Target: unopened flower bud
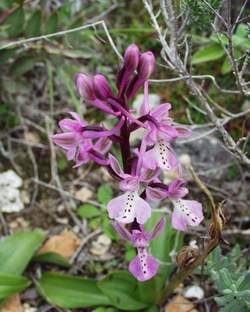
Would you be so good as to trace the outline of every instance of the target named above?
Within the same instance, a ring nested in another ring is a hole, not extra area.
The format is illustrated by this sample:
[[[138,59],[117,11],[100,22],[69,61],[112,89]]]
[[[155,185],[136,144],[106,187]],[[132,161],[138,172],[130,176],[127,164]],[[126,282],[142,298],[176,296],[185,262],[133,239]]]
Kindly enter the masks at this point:
[[[107,80],[103,75],[98,74],[93,77],[93,86],[96,97],[102,100],[106,100],[106,99],[111,97],[112,95],[112,91]]]
[[[75,82],[77,90],[81,97],[85,98],[87,100],[91,100],[95,99],[95,95],[94,94],[92,77],[90,77],[84,74],[80,73],[77,73],[75,77]]]
[[[140,56],[138,68],[138,74],[140,78],[140,79],[147,80],[153,72],[155,68],[155,58],[152,52],[149,51],[144,53]]]
[[[127,48],[124,55],[124,66],[127,71],[132,72],[137,69],[137,67],[139,63],[139,51],[138,47],[134,44],[132,44],[127,47]]]

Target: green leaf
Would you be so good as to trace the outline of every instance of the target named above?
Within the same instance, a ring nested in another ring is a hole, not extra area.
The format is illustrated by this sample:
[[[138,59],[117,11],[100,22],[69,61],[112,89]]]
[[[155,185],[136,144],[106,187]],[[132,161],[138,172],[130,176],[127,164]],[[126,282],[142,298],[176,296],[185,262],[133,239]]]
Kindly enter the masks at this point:
[[[28,21],[26,25],[25,32],[27,37],[34,37],[39,35],[40,33],[41,25],[42,15],[40,10],[34,12]]]
[[[24,12],[22,8],[20,6],[20,8],[16,10],[6,19],[5,24],[6,25],[8,25],[8,33],[10,37],[14,37],[22,33],[23,32],[24,18]]]
[[[112,199],[113,193],[112,188],[109,186],[107,185],[103,185],[99,187],[97,191],[97,198],[100,203],[104,205],[108,205],[106,204]]]
[[[232,38],[232,42],[234,47],[238,47],[244,49],[249,49],[250,47],[250,40],[247,38],[242,37],[235,35],[233,35]]]
[[[47,34],[53,33],[57,31],[58,21],[58,17],[57,13],[52,13],[48,18],[45,25],[44,33]]]
[[[95,309],[90,312],[119,312],[117,309],[109,307],[99,307]]]
[[[239,24],[236,30],[235,34],[238,36],[243,37],[247,37],[248,33],[249,35],[249,30],[247,25],[242,23],[240,24]]]
[[[0,272],[9,274],[18,275],[22,274],[35,252],[41,245],[46,235],[40,230],[36,230],[31,232],[19,232],[5,238],[0,242]]]
[[[0,50],[0,65],[2,65],[6,63],[8,59],[12,57],[14,54],[16,50],[17,49],[7,49],[3,50]]]
[[[66,275],[61,274],[53,272],[47,272],[42,275],[41,279],[37,281],[37,285],[38,289],[48,302],[54,305],[58,306],[62,308],[81,308],[99,305],[109,305],[110,303],[109,299],[103,294],[97,286],[97,281],[92,279],[88,279]]]
[[[232,71],[232,66],[230,62],[229,61],[228,57],[226,57],[222,65],[221,70],[222,74],[226,74]],[[236,59],[240,58],[241,54],[242,53],[238,50],[235,50],[235,55]]]
[[[158,274],[156,278],[158,285],[157,287],[161,288],[174,269],[175,265],[172,260],[171,255],[172,253],[177,251],[181,248],[183,239],[183,235],[181,232],[177,231],[172,228],[170,219],[167,219],[166,225],[160,235],[155,239],[150,242],[150,252],[154,257],[162,262],[162,264],[159,269]],[[163,215],[163,213],[153,211],[152,215],[148,222],[146,223],[145,227],[147,231],[150,231]]]
[[[83,204],[78,208],[77,213],[80,217],[84,219],[87,218],[91,218],[96,217],[101,215],[101,210],[94,206],[95,205],[89,204]]]
[[[6,298],[11,295],[15,293],[21,292],[24,289],[28,287],[30,283],[28,279],[24,277],[11,275],[7,274],[0,273],[0,299],[2,299]]]
[[[103,231],[109,238],[113,240],[117,240],[119,237],[117,233],[111,223],[109,218],[108,218],[107,214],[104,214],[102,220],[102,227]]]
[[[62,256],[59,254],[52,252],[48,252],[46,253],[35,255],[32,259],[32,261],[44,263],[49,263],[58,265],[63,267],[68,268],[71,266],[67,259]]]
[[[15,61],[10,67],[10,74],[16,77],[20,77],[21,76],[30,70],[34,67],[37,61],[34,57],[26,55],[27,56],[22,56]]]
[[[147,307],[148,305],[147,303],[140,301],[138,297],[136,297],[136,292],[138,287],[138,283],[136,279],[130,274],[126,271],[117,271],[109,274],[102,280],[98,282],[98,285],[101,290],[110,300],[114,306],[122,310],[129,311],[142,309]]]
[[[213,61],[221,58],[225,53],[224,49],[218,44],[213,44],[201,49],[194,54],[192,58],[192,64],[198,64],[210,61]]]

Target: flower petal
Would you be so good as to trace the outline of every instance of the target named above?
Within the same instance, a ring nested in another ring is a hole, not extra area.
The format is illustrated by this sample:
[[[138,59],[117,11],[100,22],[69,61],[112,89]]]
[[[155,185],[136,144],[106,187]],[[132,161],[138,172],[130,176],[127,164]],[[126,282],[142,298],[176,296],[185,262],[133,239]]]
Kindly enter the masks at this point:
[[[138,195],[137,195],[135,199],[135,204],[134,204],[136,208],[135,213],[136,218],[138,223],[141,224],[145,224],[148,219],[150,218],[151,214],[151,208],[149,204],[143,199]]]
[[[167,191],[162,189],[163,188],[156,187],[152,187],[148,186],[146,189],[146,193],[147,199],[155,201],[158,201],[163,199],[167,197]]]
[[[141,281],[145,281],[150,279],[157,274],[157,272],[159,265],[155,259],[151,256],[147,254],[146,248],[141,247],[139,248],[138,249],[138,256],[137,256],[130,262],[129,266],[129,270],[132,275],[138,280]]]
[[[107,138],[101,138],[96,141],[94,145],[94,149],[99,152],[103,154],[106,154],[111,147],[112,143],[109,138],[105,137]]]
[[[61,133],[53,135],[52,138],[53,142],[59,146],[67,150],[71,148],[76,146],[81,140],[81,136],[78,134],[74,132],[67,132],[65,133]]]
[[[152,170],[155,170],[157,167],[158,161],[157,163],[156,154],[154,148],[150,150],[148,150],[148,151],[144,153],[142,160],[143,162],[143,166],[146,168],[148,168]]]
[[[110,218],[114,219],[118,222],[126,224],[133,222],[136,217],[138,223],[143,224],[147,221],[151,214],[151,208],[148,203],[139,196],[137,192],[129,192],[129,191],[124,194],[113,199],[108,203],[107,207]]]
[[[154,226],[154,227],[151,232],[150,230],[149,237],[150,240],[155,238],[160,234],[164,227],[166,223],[166,221],[164,217],[162,217]]]
[[[108,155],[109,161],[109,163],[111,168],[115,173],[118,176],[122,178],[124,177],[124,173],[117,159],[111,154]]]
[[[156,144],[154,148],[155,154],[156,159],[159,167],[163,170],[172,170],[177,167],[178,163],[176,158],[169,148],[168,144],[166,144],[162,139],[160,142]]]
[[[168,195],[169,197],[174,199],[175,198],[182,198],[189,192],[187,188],[182,186],[185,182],[183,179],[178,178],[171,182],[168,189]]]
[[[62,119],[59,123],[59,126],[64,132],[79,131],[82,129],[80,128],[84,125],[79,124],[79,122],[78,121],[67,118],[64,118],[66,119]]]
[[[174,205],[174,210],[172,216],[172,224],[173,228],[183,231],[185,231],[186,230],[188,225],[191,226],[196,226],[200,224],[204,217],[203,218],[202,206],[199,202],[190,200],[186,200],[178,199],[173,201]]]
[[[158,106],[152,110],[151,115],[159,121],[161,121],[163,119],[169,118],[169,114],[168,113],[171,108],[171,104],[169,103],[166,103],[162,104]]]

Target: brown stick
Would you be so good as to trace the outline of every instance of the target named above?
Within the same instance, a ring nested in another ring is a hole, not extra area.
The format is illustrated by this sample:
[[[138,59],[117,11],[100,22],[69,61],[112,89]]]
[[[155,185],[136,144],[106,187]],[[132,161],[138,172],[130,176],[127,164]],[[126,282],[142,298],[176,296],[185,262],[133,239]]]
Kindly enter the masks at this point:
[[[211,209],[211,222],[209,231],[210,237],[210,241],[206,244],[202,254],[198,255],[199,256],[194,257],[192,262],[183,266],[178,272],[170,281],[163,290],[162,294],[157,303],[162,304],[165,300],[168,295],[172,293],[177,286],[189,275],[200,265],[202,265],[207,257],[217,246],[221,240],[222,228],[224,224],[223,220],[224,221],[222,213],[220,209],[220,206],[216,207],[212,194],[210,192],[204,184],[195,173],[195,172],[191,165],[189,168],[196,183],[199,187],[207,196],[209,200]]]

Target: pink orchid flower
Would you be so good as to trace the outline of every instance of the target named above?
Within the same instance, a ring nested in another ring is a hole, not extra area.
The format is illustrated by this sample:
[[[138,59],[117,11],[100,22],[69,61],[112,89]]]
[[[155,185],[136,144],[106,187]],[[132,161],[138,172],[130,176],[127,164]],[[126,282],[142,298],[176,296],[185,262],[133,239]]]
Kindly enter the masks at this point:
[[[113,199],[108,203],[107,207],[110,218],[124,224],[133,222],[135,218],[139,224],[144,224],[148,219],[151,215],[151,207],[139,194],[143,183],[149,182],[154,176],[156,177],[159,173],[158,169],[154,171],[150,170],[146,170],[142,167],[138,170],[140,165],[138,160],[136,171],[132,174],[128,174],[124,173],[115,157],[110,154],[109,157],[109,164],[111,169],[115,174],[121,181],[119,186],[121,190],[125,192],[124,194],[117,197]]]
[[[102,136],[93,143],[91,139],[84,137],[83,133],[83,129],[87,126],[86,122],[82,120],[78,114],[74,112],[69,113],[73,119],[65,118],[59,122],[59,126],[63,132],[52,136],[53,142],[62,148],[66,151],[66,155],[68,160],[76,159],[76,167],[86,163],[90,160],[92,160],[102,165],[106,165],[107,161],[103,156],[110,148],[112,144],[108,136],[113,134],[114,130],[106,131],[106,137]]]
[[[144,165],[152,169],[158,167],[164,170],[172,170],[176,169],[179,170],[177,160],[174,154],[170,145],[171,141],[175,140],[176,138],[189,135],[190,131],[186,127],[173,125],[172,120],[169,116],[169,111],[171,108],[171,104],[167,103],[162,104],[155,108],[150,110],[149,106],[148,97],[148,81],[146,81],[144,85],[144,100],[140,112],[143,116],[138,119],[145,121],[147,132],[145,137],[147,145],[154,146],[144,154],[143,161]]]
[[[157,274],[159,264],[156,259],[152,256],[148,254],[147,250],[148,244],[149,246],[149,241],[157,237],[163,229],[165,225],[165,220],[163,217],[154,227],[152,231],[148,233],[144,231],[144,225],[139,225],[136,229],[132,229],[131,233],[123,226],[119,223],[115,223],[115,227],[117,231],[123,239],[128,240],[132,242],[133,246],[137,248],[137,257],[136,255],[129,265],[129,270],[132,275],[138,280],[143,282],[150,279]]]
[[[188,193],[188,189],[182,185],[186,182],[182,179],[176,179],[168,187],[159,183],[155,183],[153,187],[152,185],[147,187],[146,192],[147,198],[153,200],[161,200],[165,198],[169,198],[172,201],[174,208],[172,215],[172,227],[178,230],[182,231],[186,231],[188,226],[194,227],[200,224],[204,218],[202,210],[202,205],[198,201],[190,200],[186,200],[182,198]]]

